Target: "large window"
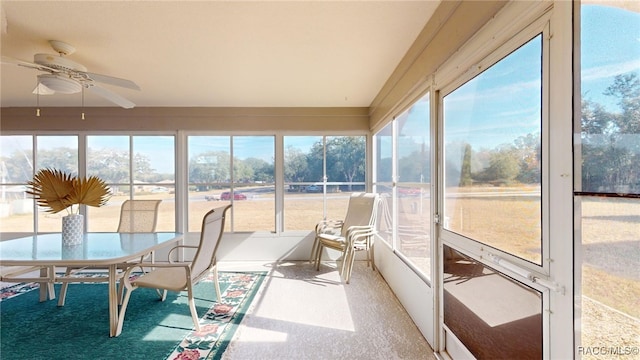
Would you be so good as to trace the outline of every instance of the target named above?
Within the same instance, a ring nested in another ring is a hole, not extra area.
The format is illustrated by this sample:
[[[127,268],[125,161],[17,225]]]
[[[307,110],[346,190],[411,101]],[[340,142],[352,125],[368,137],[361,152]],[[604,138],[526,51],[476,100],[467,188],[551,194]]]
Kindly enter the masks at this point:
[[[34,201],[25,193],[27,182],[32,180],[35,173],[42,168],[54,168],[74,175],[78,175],[78,137],[70,135],[43,135],[41,136],[2,136],[2,144],[0,149],[2,180],[2,197],[0,201],[0,214],[3,218],[0,222],[0,228],[2,232],[40,231],[60,231],[60,219],[63,214],[52,214],[35,209],[37,215],[34,219]]]
[[[116,231],[118,224],[121,203],[128,199],[151,199],[162,200],[159,207],[157,227],[157,231],[175,231],[175,136],[161,136],[91,135],[86,137],[87,147],[87,176],[97,176],[104,180],[111,188],[112,196],[107,205],[98,208],[92,207],[87,208],[88,220],[87,231]]]
[[[25,192],[26,188],[26,183],[32,179],[34,172],[33,159],[34,138],[31,136],[0,136],[0,232],[30,232],[34,231],[34,209],[33,200],[27,197]]]
[[[221,206],[218,202],[232,203],[231,215],[225,225],[227,231],[275,231],[275,169],[274,165],[275,153],[275,136],[188,136],[189,218],[188,231],[199,231],[204,214],[213,207]]]
[[[425,274],[430,277],[430,233],[432,220],[430,188],[431,180],[430,112],[428,92],[410,108],[396,119],[397,137],[397,187],[396,191],[397,197],[396,217],[397,221],[397,250],[406,257]]]
[[[444,96],[443,102],[445,161],[444,168],[444,228],[450,231],[542,266],[542,227],[541,194],[542,176],[541,172],[542,150],[541,134],[542,128],[542,34],[536,36],[480,74]]]
[[[394,213],[395,207],[393,193],[394,160],[394,154],[393,147],[394,141],[393,130],[395,123],[392,121],[381,130],[374,135],[374,176],[373,183],[375,190],[380,196],[381,202],[381,206],[378,219],[379,236],[390,245],[394,246]]]
[[[161,199],[157,231],[175,231],[175,143],[174,136],[123,136],[92,135],[81,137],[77,135],[2,135],[2,144],[0,151],[2,162],[2,199],[0,203],[1,216],[0,227],[1,232],[56,232],[61,230],[61,218],[66,212],[51,214],[34,205],[32,198],[25,193],[27,182],[32,180],[35,173],[42,168],[53,168],[76,176],[86,170],[86,176],[97,176],[104,180],[110,188],[112,196],[106,205],[99,208],[91,207],[81,210],[87,214],[87,231],[116,231],[119,219],[120,206],[125,199]],[[86,142],[86,153],[77,144]],[[85,164],[80,164],[79,158],[86,158]]]
[[[27,183],[39,168],[51,167],[75,174],[100,177],[108,184],[112,195],[107,205],[99,208],[89,207],[80,210],[86,215],[87,231],[116,231],[121,204],[127,199],[161,199],[157,230],[199,232],[203,215],[211,208],[234,203],[226,223],[226,231],[241,232],[281,232],[287,230],[312,231],[316,223],[324,217],[339,218],[344,216],[350,191],[365,191],[366,179],[366,135],[341,135],[283,136],[283,182],[276,187],[276,135],[189,135],[184,137],[184,147],[176,141],[176,135],[146,134],[52,135],[3,135],[1,145],[1,169],[0,231],[7,232],[60,231],[60,214],[48,214],[36,208],[32,199],[25,192]],[[186,220],[184,229],[177,227],[177,210],[184,205],[187,209],[186,216],[180,215],[180,220]],[[185,159],[185,176],[177,176],[177,156]],[[276,209],[278,193],[283,197],[282,208]]]
[[[374,185],[382,200],[379,224],[379,234],[386,241],[405,259],[418,269],[422,275],[430,279],[430,253],[431,245],[430,236],[432,219],[431,212],[431,167],[430,96],[428,92],[374,136],[375,172]]]
[[[233,136],[233,156],[233,184],[232,189],[234,193],[232,198],[234,202],[233,211],[233,231],[264,231],[275,232],[275,168],[274,164],[275,154],[275,136]],[[245,197],[238,197],[239,193]]]
[[[545,356],[545,312],[547,297],[534,283],[543,283],[538,274],[548,271],[550,222],[546,220],[550,211],[547,199],[549,189],[545,170],[548,166],[549,76],[550,22],[543,16],[476,62],[470,70],[460,75],[440,92],[442,124],[441,130],[442,148],[440,194],[441,227],[440,238],[443,245],[439,250],[444,263],[442,285],[445,337],[457,338],[476,358],[515,358],[538,359]],[[452,341],[447,340],[447,348],[457,348]],[[506,346],[496,345],[503,338]]]
[[[284,185],[285,191],[284,230],[306,230],[313,229],[316,223],[324,218],[335,219],[342,219],[345,215],[350,192],[365,190],[366,139],[364,136],[285,136],[283,140],[284,144]]]
[[[54,168],[74,175],[78,174],[78,136],[48,136],[37,136],[36,139],[35,163],[37,164],[34,173],[43,168]],[[39,232],[52,231],[60,231],[60,218],[67,214],[63,212],[55,214],[47,213],[38,207],[37,216],[37,228]]]
[[[289,230],[299,230],[312,229],[318,221],[324,218],[324,199],[323,195],[325,191],[323,178],[324,158],[323,136],[285,136],[283,140],[284,144],[284,209],[284,229]],[[315,159],[312,154],[312,150],[321,153]]]
[[[576,287],[576,304],[578,324],[576,356],[584,359],[633,357],[638,355],[638,335],[640,331],[640,220],[640,48],[640,14],[626,9],[622,0],[581,5],[580,12],[581,113],[576,132],[577,147],[575,152],[576,198],[578,248],[576,248],[577,269],[580,280]]]

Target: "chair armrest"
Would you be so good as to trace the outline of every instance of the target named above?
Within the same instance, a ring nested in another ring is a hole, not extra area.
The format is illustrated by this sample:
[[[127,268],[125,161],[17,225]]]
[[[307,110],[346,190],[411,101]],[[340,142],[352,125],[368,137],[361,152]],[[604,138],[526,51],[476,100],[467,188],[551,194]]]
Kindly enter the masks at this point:
[[[170,249],[167,255],[167,260],[169,263],[173,263],[173,261],[171,259],[171,255],[175,249],[176,250],[182,248],[190,248],[197,249],[198,247],[199,246],[187,245],[177,245]]]
[[[367,226],[365,230],[365,228],[354,229],[348,233],[346,240],[350,247],[355,245],[356,243],[368,238],[372,237],[373,235],[377,234],[377,230],[372,226]]]
[[[347,230],[346,237],[347,241],[351,241],[351,239],[355,238],[359,238],[363,237],[370,236],[377,233],[377,229],[373,226],[365,225],[367,226],[352,226]]]
[[[351,233],[355,232],[366,231],[375,230],[375,227],[371,225],[359,225],[361,226],[353,225],[355,226],[351,226],[347,229],[346,236],[347,237],[349,237]]]
[[[371,227],[372,228],[364,229],[357,229],[350,232],[347,236],[349,238],[369,236],[377,234],[378,232],[375,228]]]
[[[328,220],[323,220],[317,223],[317,224],[315,228],[315,232],[316,234],[325,232],[328,230],[336,230],[341,229],[344,223],[344,221],[343,220],[339,220],[327,219]]]

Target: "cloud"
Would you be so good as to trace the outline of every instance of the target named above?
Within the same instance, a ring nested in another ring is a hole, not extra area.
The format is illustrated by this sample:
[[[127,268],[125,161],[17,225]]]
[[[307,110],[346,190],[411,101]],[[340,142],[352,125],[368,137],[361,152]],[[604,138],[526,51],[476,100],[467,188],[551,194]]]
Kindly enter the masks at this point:
[[[635,59],[626,62],[609,64],[601,66],[594,67],[586,69],[583,69],[581,75],[582,81],[591,81],[595,80],[612,78],[617,75],[629,72],[636,71],[640,70],[640,61]]]

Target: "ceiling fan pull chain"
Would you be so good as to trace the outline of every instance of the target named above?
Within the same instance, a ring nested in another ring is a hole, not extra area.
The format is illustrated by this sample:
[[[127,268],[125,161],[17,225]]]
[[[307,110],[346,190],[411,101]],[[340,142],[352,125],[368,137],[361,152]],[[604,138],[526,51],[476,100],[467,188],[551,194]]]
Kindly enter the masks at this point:
[[[36,116],[39,117],[40,117],[39,99],[40,92],[39,81],[37,81],[37,83],[36,87],[37,91],[36,95],[37,97],[37,101]]]
[[[85,120],[84,105],[84,85],[82,88],[82,108],[81,119],[84,120]]]

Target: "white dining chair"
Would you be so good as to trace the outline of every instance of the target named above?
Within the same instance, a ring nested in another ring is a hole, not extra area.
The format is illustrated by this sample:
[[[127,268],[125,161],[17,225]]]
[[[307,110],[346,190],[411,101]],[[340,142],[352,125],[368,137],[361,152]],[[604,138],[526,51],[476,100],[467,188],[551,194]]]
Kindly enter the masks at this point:
[[[312,256],[317,270],[319,270],[323,249],[328,248],[342,252],[342,260],[341,273],[347,283],[349,283],[356,251],[367,251],[367,265],[375,269],[373,248],[374,236],[377,232],[376,226],[379,203],[379,196],[375,193],[353,193],[350,197],[344,220],[332,221],[322,221],[316,227],[316,233],[312,251]]]
[[[123,202],[121,206],[119,222],[117,230],[118,233],[152,233],[156,231],[159,206],[162,200],[148,200],[130,199]],[[60,295],[58,301],[58,306],[64,306],[69,282],[96,281],[102,281],[92,276],[90,277],[78,277],[73,275],[88,269],[97,270],[102,268],[93,266],[95,267],[67,267],[64,274],[61,278],[65,279],[60,288]],[[149,253],[141,257],[140,262],[149,257],[154,263],[154,253]],[[120,272],[124,272],[128,266],[128,263],[118,267]],[[122,296],[122,290],[120,285],[119,296],[120,300]]]
[[[196,331],[200,331],[199,318],[196,310],[193,289],[194,285],[205,278],[213,272],[213,283],[218,301],[221,301],[221,293],[218,281],[216,255],[223,233],[226,214],[232,205],[211,209],[203,218],[199,242],[197,246],[181,245],[176,246],[169,251],[167,263],[140,263],[129,268],[124,274],[122,280],[125,291],[124,297],[118,318],[116,337],[121,333],[125,316],[131,293],[138,288],[149,288],[156,289],[162,302],[166,299],[167,291],[187,291],[189,309]],[[192,248],[196,250],[193,260],[189,261],[176,262],[172,261],[172,252],[185,248]],[[151,271],[141,274],[137,277],[130,277],[135,269],[143,269],[147,267],[154,267]]]

